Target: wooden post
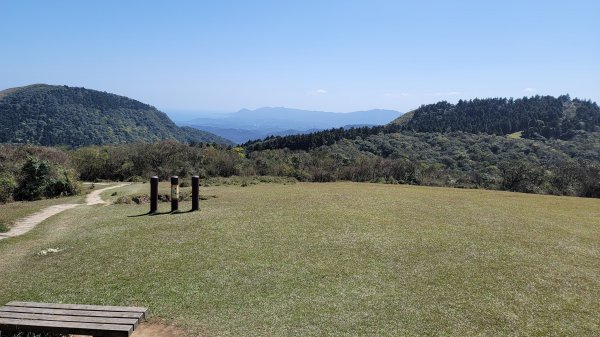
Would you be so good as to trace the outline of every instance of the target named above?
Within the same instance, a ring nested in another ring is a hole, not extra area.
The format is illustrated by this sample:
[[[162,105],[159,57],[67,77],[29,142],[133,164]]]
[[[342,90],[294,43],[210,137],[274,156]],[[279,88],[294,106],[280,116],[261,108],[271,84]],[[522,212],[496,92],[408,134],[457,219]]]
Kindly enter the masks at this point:
[[[171,212],[173,212],[178,211],[179,201],[179,180],[178,176],[172,176],[171,179]]]
[[[192,211],[196,211],[199,210],[199,176],[192,176]]]
[[[150,214],[156,213],[157,209],[158,199],[158,177],[153,175],[150,179],[150,190],[151,188],[150,195]]]

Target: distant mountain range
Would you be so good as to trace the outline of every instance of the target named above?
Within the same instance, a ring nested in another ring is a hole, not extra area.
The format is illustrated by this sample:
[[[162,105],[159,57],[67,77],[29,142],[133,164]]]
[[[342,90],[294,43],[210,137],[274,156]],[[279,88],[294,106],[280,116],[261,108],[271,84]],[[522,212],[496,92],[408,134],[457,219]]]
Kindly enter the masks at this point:
[[[237,143],[243,143],[249,140],[260,139],[273,135],[280,136],[308,133],[326,129],[339,127],[384,125],[388,123],[401,115],[399,111],[377,109],[373,110],[342,113],[303,110],[280,107],[266,107],[253,110],[243,109],[233,113],[226,113],[214,114],[204,113],[198,118],[185,122],[177,123],[181,125],[185,125],[216,134]]]
[[[497,98],[461,100],[455,105],[444,101],[422,106],[401,116],[384,126],[326,130],[300,135],[293,135],[245,143],[246,148],[253,151],[258,150],[287,148],[293,150],[308,150],[325,145],[332,145],[343,139],[349,140],[362,139],[375,135],[387,135],[406,132],[445,134],[455,132],[463,132],[473,134],[486,134],[545,141],[554,139],[569,140],[579,135],[600,132],[600,108],[596,103],[589,100],[571,99],[569,95],[563,95],[558,97],[546,96],[525,97],[520,99]]]
[[[40,145],[67,145],[73,147],[92,145],[127,143],[139,141],[152,142],[160,140],[170,139],[186,142],[197,142],[233,144],[228,140],[207,132],[188,127],[179,127],[164,113],[151,106],[123,96],[82,88],[40,84],[27,86],[0,91],[0,143],[30,143]]]

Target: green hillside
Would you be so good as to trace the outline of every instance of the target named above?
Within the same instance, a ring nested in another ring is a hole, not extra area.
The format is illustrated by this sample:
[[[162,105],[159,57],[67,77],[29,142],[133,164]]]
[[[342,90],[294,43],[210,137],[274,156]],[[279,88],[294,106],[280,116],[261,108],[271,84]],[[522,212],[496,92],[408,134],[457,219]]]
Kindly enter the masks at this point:
[[[473,133],[482,133],[500,135],[505,135],[521,132],[524,138],[537,139],[571,139],[577,134],[586,131],[591,132],[600,130],[600,107],[595,103],[588,100],[572,99],[567,95],[557,97],[543,96],[525,97],[521,99],[494,98],[484,99],[477,99],[466,101],[460,100],[456,105],[443,101],[435,104],[425,105],[397,119],[391,123],[404,129],[420,132],[448,132],[459,131]]]
[[[190,128],[182,128],[175,125],[166,114],[151,106],[123,96],[83,88],[38,84],[24,87],[8,89],[0,92],[0,143],[29,143],[41,145],[67,145],[73,147],[108,144],[127,143],[139,141],[153,142],[165,139],[170,139],[186,142],[201,142],[229,144],[229,141],[210,133]]]

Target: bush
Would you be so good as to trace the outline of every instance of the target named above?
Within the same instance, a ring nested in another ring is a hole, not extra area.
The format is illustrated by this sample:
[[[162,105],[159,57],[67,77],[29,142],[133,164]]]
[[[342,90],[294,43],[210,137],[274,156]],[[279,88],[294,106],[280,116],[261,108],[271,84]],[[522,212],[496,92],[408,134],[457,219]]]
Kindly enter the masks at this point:
[[[133,195],[131,198],[132,201],[137,204],[145,204],[150,202],[150,196],[147,194],[136,194],[138,195]]]
[[[115,202],[115,204],[130,204],[132,203],[132,199],[131,196],[122,196],[118,198],[117,198]]]
[[[529,193],[540,193],[540,187],[543,180],[544,173],[542,169],[528,162],[516,161],[504,163],[500,166],[502,180],[501,185],[502,188],[509,191]]]
[[[9,230],[9,226],[4,223],[0,223],[0,233],[8,232]]]
[[[15,199],[20,200],[39,200],[44,196],[47,185],[50,179],[51,171],[50,164],[46,161],[39,160],[37,157],[29,157],[21,169],[21,176],[15,194]]]
[[[75,177],[75,173],[71,170],[65,169],[59,166],[52,165],[49,161],[41,160],[36,157],[29,157],[21,169],[21,175],[14,194],[15,200],[38,200],[44,197],[54,197],[75,195],[81,192],[81,186]]]
[[[70,170],[60,169],[60,172],[58,178],[51,178],[48,182],[46,189],[44,193],[46,197],[58,197],[76,195],[81,192],[81,186],[75,177],[75,173]]]
[[[145,204],[150,202],[150,198],[148,194],[142,193],[137,193],[139,194],[135,194],[124,196],[119,197],[115,202],[115,204],[130,204],[134,203],[139,205],[140,204]]]
[[[17,184],[14,178],[10,175],[6,174],[2,174],[1,176],[0,174],[0,203],[5,203],[11,200],[15,189],[17,185]]]

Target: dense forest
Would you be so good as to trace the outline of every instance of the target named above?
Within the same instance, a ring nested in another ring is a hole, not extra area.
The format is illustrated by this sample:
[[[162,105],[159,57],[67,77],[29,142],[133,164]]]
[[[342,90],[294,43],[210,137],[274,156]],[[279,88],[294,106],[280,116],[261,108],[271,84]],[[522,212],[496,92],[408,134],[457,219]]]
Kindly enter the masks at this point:
[[[279,137],[269,137],[263,140],[248,142],[242,146],[251,151],[273,149],[310,150],[325,145],[331,145],[343,139],[352,140],[378,134],[387,134],[410,131],[425,133],[440,133],[463,132],[476,134],[505,135],[520,132],[522,137],[542,141],[556,139],[567,140],[586,132],[600,131],[600,106],[590,101],[571,99],[567,94],[556,98],[549,96],[537,96],[519,99],[494,98],[465,101],[461,100],[455,105],[443,101],[435,104],[425,105],[402,116],[388,125],[348,129],[338,128],[308,134]]]
[[[128,143],[139,141],[154,142],[166,139],[171,139],[183,142],[202,142],[231,144],[231,142],[213,134],[187,127],[181,128],[175,125],[164,113],[149,105],[125,97],[89,89],[63,86],[40,85],[10,89],[0,92],[0,143],[28,143],[40,145],[66,145],[72,147],[109,144]]]
[[[517,132],[522,132],[524,138],[541,139],[570,139],[582,131],[600,131],[600,108],[596,103],[575,99],[571,100],[567,94],[557,98],[550,96],[543,96],[525,97],[517,100],[503,98],[477,99],[466,101],[461,100],[455,105],[445,102],[423,106],[413,111],[412,117],[403,124],[403,129],[421,132],[447,132],[460,131],[472,133],[482,133],[500,135],[505,135]]]

